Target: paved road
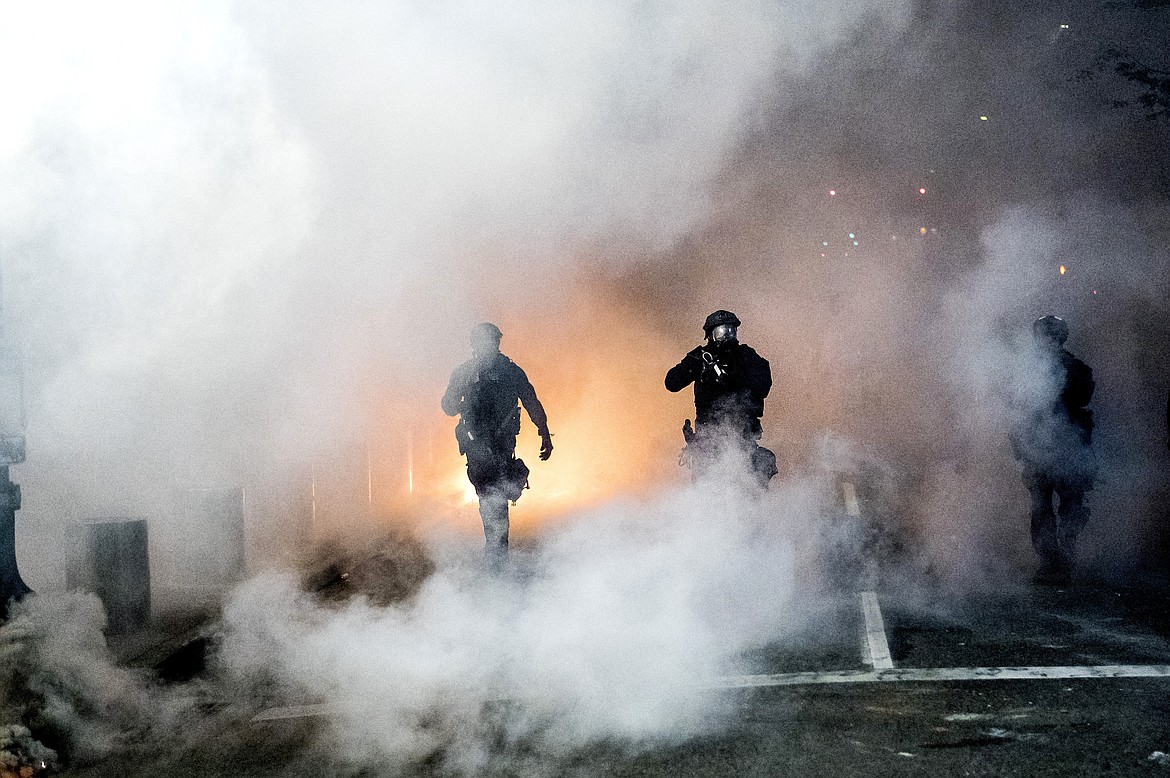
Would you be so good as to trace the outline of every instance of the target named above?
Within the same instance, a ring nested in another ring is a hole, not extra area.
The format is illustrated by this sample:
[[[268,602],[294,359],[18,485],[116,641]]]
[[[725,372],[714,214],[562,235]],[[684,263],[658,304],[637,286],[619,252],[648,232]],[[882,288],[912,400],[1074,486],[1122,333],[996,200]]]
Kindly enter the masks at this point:
[[[751,675],[711,679],[734,704],[731,720],[719,734],[671,744],[643,744],[639,750],[600,746],[552,759],[525,752],[521,745],[500,745],[497,776],[925,776],[1005,775],[1034,776],[1170,775],[1170,581],[1150,576],[1118,586],[1084,580],[1067,587],[1021,586],[1014,591],[946,598],[920,586],[912,598],[882,585],[870,566],[858,565],[857,587],[809,600],[815,629],[750,654]],[[109,762],[74,771],[72,775],[265,776],[400,775],[404,773],[350,765],[331,745],[320,708],[274,711],[278,718],[255,720],[257,710],[209,702],[209,715],[187,748],[145,747]],[[412,767],[406,775],[443,775],[437,761]],[[859,516],[859,504],[845,490],[842,515]]]
[[[850,683],[808,683],[757,687],[738,692],[742,716],[728,734],[630,758],[610,754],[596,774],[619,776],[709,775],[713,776],[1054,775],[1170,775],[1170,759],[1150,758],[1158,752],[1170,753],[1170,677],[1091,678],[1027,680],[902,681]],[[1038,588],[1011,596],[968,599],[961,603],[903,604],[879,596],[895,669],[960,668],[1044,666],[1075,668],[1127,665],[1170,674],[1165,595],[1156,589],[1078,586],[1061,589]],[[777,646],[767,662],[777,672],[828,671],[819,657],[801,657]],[[838,640],[826,642],[841,671],[863,672],[863,662],[848,663],[849,619],[840,618]]]
[[[503,748],[500,775],[629,776],[759,776],[1014,775],[1027,776],[1170,775],[1170,756],[1160,760],[1156,753],[1170,753],[1170,677],[1062,678],[993,681],[971,668],[1070,668],[1056,675],[1082,673],[1088,668],[1129,668],[1131,672],[1170,673],[1170,588],[1147,581],[1140,586],[1026,587],[1010,595],[969,597],[961,601],[905,602],[878,590],[876,596],[892,669],[876,671],[884,680],[855,681],[874,674],[873,615],[867,620],[860,593],[844,593],[820,601],[815,640],[803,635],[798,645],[773,644],[750,657],[758,676],[722,679],[736,712],[724,732],[678,744],[645,746],[641,753],[599,746],[552,761],[517,752],[514,765]],[[402,775],[349,765],[324,740],[324,718],[312,715],[253,722],[254,709],[208,717],[194,747],[177,750],[143,748],[139,754],[75,771],[73,775],[265,776]],[[915,680],[918,670],[958,674],[962,680]],[[435,763],[416,766],[408,775],[442,775]]]

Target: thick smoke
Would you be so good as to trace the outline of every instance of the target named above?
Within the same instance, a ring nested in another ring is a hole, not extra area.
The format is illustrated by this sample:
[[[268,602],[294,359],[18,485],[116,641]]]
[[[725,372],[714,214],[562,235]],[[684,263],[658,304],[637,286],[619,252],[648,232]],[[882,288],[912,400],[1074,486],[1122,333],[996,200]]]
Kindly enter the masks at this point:
[[[1018,420],[1014,404],[1032,369],[1025,356],[1030,321],[1050,312],[1068,319],[1072,333],[1068,347],[1096,370],[1096,445],[1103,470],[1090,500],[1094,516],[1085,535],[1086,568],[1119,573],[1160,555],[1165,539],[1158,531],[1166,458],[1166,223],[1167,171],[1153,150],[1166,141],[1166,125],[1109,105],[1118,92],[1129,95],[1134,87],[1119,80],[1082,82],[1077,75],[1120,40],[1141,47],[1149,28],[1165,29],[1165,9],[986,8],[962,4],[920,5],[900,35],[880,26],[859,30],[818,61],[810,76],[783,82],[763,128],[748,135],[724,178],[720,210],[634,285],[668,331],[684,331],[706,311],[730,300],[745,323],[741,336],[772,360],[778,379],[764,426],[790,462],[801,462],[818,432],[828,427],[864,446],[886,472],[899,528],[924,552],[923,564],[946,579],[979,586],[1016,580],[1029,563],[1027,500],[1007,438]],[[1122,538],[1097,549],[1094,538]]]
[[[8,721],[24,721],[41,736],[49,738],[70,762],[101,760],[112,755],[122,755],[144,741],[174,739],[182,724],[192,721],[195,698],[153,693],[144,673],[117,666],[103,634],[105,615],[100,601],[93,594],[69,593],[34,598],[14,608],[8,621],[0,627],[0,680],[3,690],[3,714]],[[56,762],[56,755],[35,747],[22,749],[32,758],[42,751],[41,761]]]
[[[7,29],[6,70],[29,75],[11,80],[2,164],[8,181],[2,213],[7,332],[25,354],[31,459],[21,474],[29,497],[22,514],[40,549],[52,548],[62,522],[104,515],[148,515],[156,541],[163,544],[174,489],[244,485],[258,495],[319,485],[329,521],[342,520],[362,504],[366,448],[395,472],[380,480],[403,484],[403,449],[450,443],[432,406],[447,372],[463,356],[466,327],[482,318],[498,318],[509,339],[531,353],[553,353],[564,336],[581,362],[615,363],[603,339],[582,343],[581,332],[598,332],[615,303],[594,299],[587,274],[619,277],[649,252],[674,245],[716,208],[710,188],[761,111],[759,101],[778,72],[806,69],[818,50],[838,39],[864,8],[816,16],[775,4],[580,3],[554,12],[532,2],[491,5],[352,4],[340,9],[248,3],[188,7],[126,3],[98,12],[65,4],[24,11]],[[37,568],[43,554],[25,554],[35,587],[55,586],[53,568]],[[559,389],[582,408],[554,410],[556,421],[599,410]],[[285,535],[286,528],[266,518],[258,538]],[[631,355],[617,360],[622,369],[658,370]],[[280,510],[259,501],[254,509],[267,518]],[[535,332],[556,332],[546,343],[525,338]],[[546,322],[584,322],[572,332]],[[609,368],[603,388],[620,382]]]
[[[468,560],[467,544],[452,536],[431,535],[430,550],[438,565],[414,595],[391,605],[376,605],[364,596],[332,604],[305,592],[296,576],[270,572],[239,586],[226,607],[212,667],[204,679],[190,684],[161,687],[144,673],[117,667],[101,633],[105,616],[96,596],[74,592],[27,599],[0,630],[0,680],[4,681],[6,714],[29,722],[75,766],[108,759],[127,774],[154,774],[180,762],[191,775],[231,763],[254,749],[264,758],[285,737],[248,718],[264,706],[310,702],[326,708],[311,739],[267,766],[287,776],[368,767],[408,771],[426,763],[443,775],[550,774],[592,746],[635,750],[717,731],[735,711],[735,698],[717,687],[718,677],[758,670],[744,655],[781,635],[816,628],[808,591],[794,585],[810,560],[806,527],[825,521],[830,480],[804,477],[785,481],[756,496],[735,481],[703,482],[651,501],[624,499],[582,514],[549,534],[538,551],[518,554],[520,575],[495,578]]]
[[[331,529],[389,512],[424,529],[440,564],[415,601],[387,609],[360,602],[323,610],[278,573],[254,578],[232,596],[223,661],[240,688],[274,673],[283,691],[326,701],[354,761],[415,760],[440,751],[458,772],[489,766],[498,732],[547,754],[598,740],[681,738],[719,722],[726,701],[691,682],[738,669],[741,652],[803,626],[784,617],[820,526],[823,484],[806,470],[850,472],[914,568],[959,589],[1017,582],[1028,572],[1027,500],[1008,440],[1033,380],[1026,335],[1032,319],[1053,312],[1070,322],[1069,348],[1095,369],[1100,475],[1084,544],[1089,571],[1124,571],[1150,558],[1166,537],[1153,530],[1165,495],[1167,216],[1166,126],[1109,101],[1135,87],[1104,74],[1087,83],[1075,77],[1121,40],[1156,57],[1165,8],[944,2],[819,4],[815,11],[750,0],[730,4],[672,3],[351,3],[327,11],[308,3],[49,5],[7,10],[0,59],[7,116],[0,133],[0,241],[5,335],[24,352],[30,461],[13,472],[27,494],[18,529],[25,577],[42,592],[60,586],[64,524],[106,514],[149,515],[154,543],[173,537],[172,491],[192,487],[247,487],[252,562],[270,561],[268,542]],[[517,513],[536,503],[563,522],[542,537],[533,581],[489,586],[464,567],[469,541],[432,525],[455,522],[475,534],[474,506],[457,504],[461,467],[437,402],[449,369],[465,357],[467,328],[485,318],[501,324],[505,350],[530,372],[550,414],[557,450]],[[742,339],[771,361],[777,382],[763,424],[790,477],[756,506],[678,486],[678,423],[691,412],[687,396],[666,396],[661,375],[699,339],[702,317],[719,307],[738,313]],[[407,468],[424,485],[404,499]],[[151,697],[127,705],[153,712]]]
[[[623,500],[577,517],[573,523],[552,533],[535,556],[521,558],[536,571],[530,579],[485,579],[481,571],[438,547],[438,557],[447,559],[411,602],[383,609],[360,600],[328,610],[300,591],[292,577],[261,576],[238,589],[226,611],[227,640],[222,658],[228,669],[244,677],[274,672],[285,695],[325,703],[329,712],[331,751],[360,763],[407,764],[440,754],[450,770],[474,775],[523,753],[543,759],[571,756],[575,749],[602,742],[626,746],[675,740],[717,729],[732,710],[732,698],[712,685],[718,676],[748,671],[742,653],[805,623],[794,607],[797,563],[793,538],[821,517],[823,493],[807,481],[783,483],[761,501],[745,499],[739,489],[708,482],[653,502]]]

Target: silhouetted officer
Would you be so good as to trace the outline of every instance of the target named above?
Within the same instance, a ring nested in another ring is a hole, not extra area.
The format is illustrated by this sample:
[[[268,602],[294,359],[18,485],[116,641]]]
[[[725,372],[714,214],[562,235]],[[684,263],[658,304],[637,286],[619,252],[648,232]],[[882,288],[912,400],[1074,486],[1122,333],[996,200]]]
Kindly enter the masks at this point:
[[[667,391],[678,392],[693,383],[696,409],[695,425],[692,430],[689,419],[684,425],[683,433],[687,443],[683,458],[691,465],[694,473],[699,476],[723,446],[737,447],[749,455],[753,471],[763,486],[777,473],[775,454],[757,444],[762,432],[760,419],[764,411],[764,401],[773,385],[769,363],[754,350],[738,341],[737,330],[741,322],[733,313],[720,309],[708,316],[704,324],[705,343],[689,352],[664,378]]]
[[[489,561],[497,566],[507,560],[509,523],[508,501],[516,502],[527,485],[529,469],[515,454],[516,439],[521,423],[519,402],[523,405],[542,438],[540,460],[548,460],[553,448],[545,411],[524,371],[498,349],[503,335],[494,324],[482,323],[473,328],[470,336],[473,358],[455,369],[441,403],[444,412],[450,416],[461,416],[455,430],[460,452],[466,456],[468,476],[477,493]]]
[[[1091,445],[1094,418],[1089,406],[1095,387],[1091,368],[1062,347],[1068,336],[1068,326],[1061,318],[1049,315],[1035,321],[1031,330],[1039,351],[1044,391],[1029,410],[1012,439],[1015,456],[1023,464],[1023,479],[1031,497],[1031,534],[1033,547],[1042,560],[1036,580],[1060,583],[1068,580],[1074,563],[1077,536],[1089,519],[1089,509],[1084,503],[1085,493],[1092,488],[1097,466]],[[1059,505],[1055,513],[1053,507],[1054,495]]]

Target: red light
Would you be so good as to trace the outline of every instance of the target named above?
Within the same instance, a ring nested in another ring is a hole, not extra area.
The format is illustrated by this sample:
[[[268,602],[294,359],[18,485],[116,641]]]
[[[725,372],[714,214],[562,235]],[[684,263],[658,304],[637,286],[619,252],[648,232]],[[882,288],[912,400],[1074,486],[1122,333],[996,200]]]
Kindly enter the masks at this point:
[[[923,186],[918,189],[919,194],[922,195],[926,194],[926,190]]]

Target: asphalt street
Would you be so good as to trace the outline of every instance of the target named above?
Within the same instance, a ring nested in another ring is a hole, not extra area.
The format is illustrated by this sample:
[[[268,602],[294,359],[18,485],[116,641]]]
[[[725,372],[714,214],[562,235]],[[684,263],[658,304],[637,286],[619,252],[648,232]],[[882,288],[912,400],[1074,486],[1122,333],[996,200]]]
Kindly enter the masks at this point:
[[[1166,638],[1166,598],[1147,583],[1139,588],[1096,586],[1026,589],[1012,596],[967,598],[964,602],[905,605],[886,597],[881,606],[893,663],[892,680],[842,682],[833,672],[874,675],[860,657],[861,615],[852,626],[842,612],[836,642],[826,640],[821,651],[812,654],[775,647],[760,659],[769,673],[760,682],[789,683],[784,674],[801,674],[794,685],[771,685],[739,690],[741,718],[727,735],[635,757],[598,762],[596,774],[623,776],[706,775],[719,776],[1021,775],[1170,775],[1170,676],[1104,678],[1120,666],[1132,672],[1170,673],[1170,645]],[[972,668],[1011,668],[1052,677],[1002,681],[995,672],[971,673]],[[971,677],[949,681],[915,680],[914,669],[943,669]],[[1062,677],[1077,670],[1091,677]]]
[[[768,646],[748,657],[753,674],[712,679],[734,703],[732,719],[716,734],[679,743],[601,745],[552,759],[527,753],[517,744],[503,745],[492,774],[587,776],[757,776],[1016,775],[1025,776],[1170,775],[1170,586],[1149,577],[1126,586],[1084,583],[1066,587],[1025,586],[1010,594],[968,596],[959,601],[903,601],[879,590],[869,595],[883,629],[875,636],[873,608],[867,612],[864,592],[844,592],[816,598],[815,631]],[[443,775],[440,760],[394,770],[355,765],[329,746],[327,712],[314,705],[263,711],[208,702],[210,714],[196,737],[180,750],[149,743],[107,762],[73,770],[70,775],[274,776]]]
[[[1013,588],[954,595],[941,588],[883,585],[879,565],[854,559],[852,583],[831,592],[811,591],[792,607],[804,611],[806,628],[744,656],[748,673],[696,680],[725,694],[732,714],[714,734],[673,743],[603,744],[555,757],[531,752],[523,743],[501,742],[486,774],[513,776],[975,776],[1170,775],[1170,579],[1149,573],[1110,583],[1083,575],[1067,586],[1018,583]],[[177,747],[145,742],[103,763],[74,768],[69,775],[274,776],[447,776],[441,755],[405,770],[355,762],[331,739],[329,709],[313,700],[264,708],[214,697],[205,700],[207,714]],[[180,672],[209,629],[191,626],[189,617],[171,626],[183,645],[170,653],[126,643],[154,664],[199,692],[199,666]],[[853,490],[844,488],[840,519],[858,518],[862,512]],[[350,576],[331,568],[331,582],[349,585],[362,577],[359,568]],[[319,588],[324,596],[344,596],[327,585]]]

